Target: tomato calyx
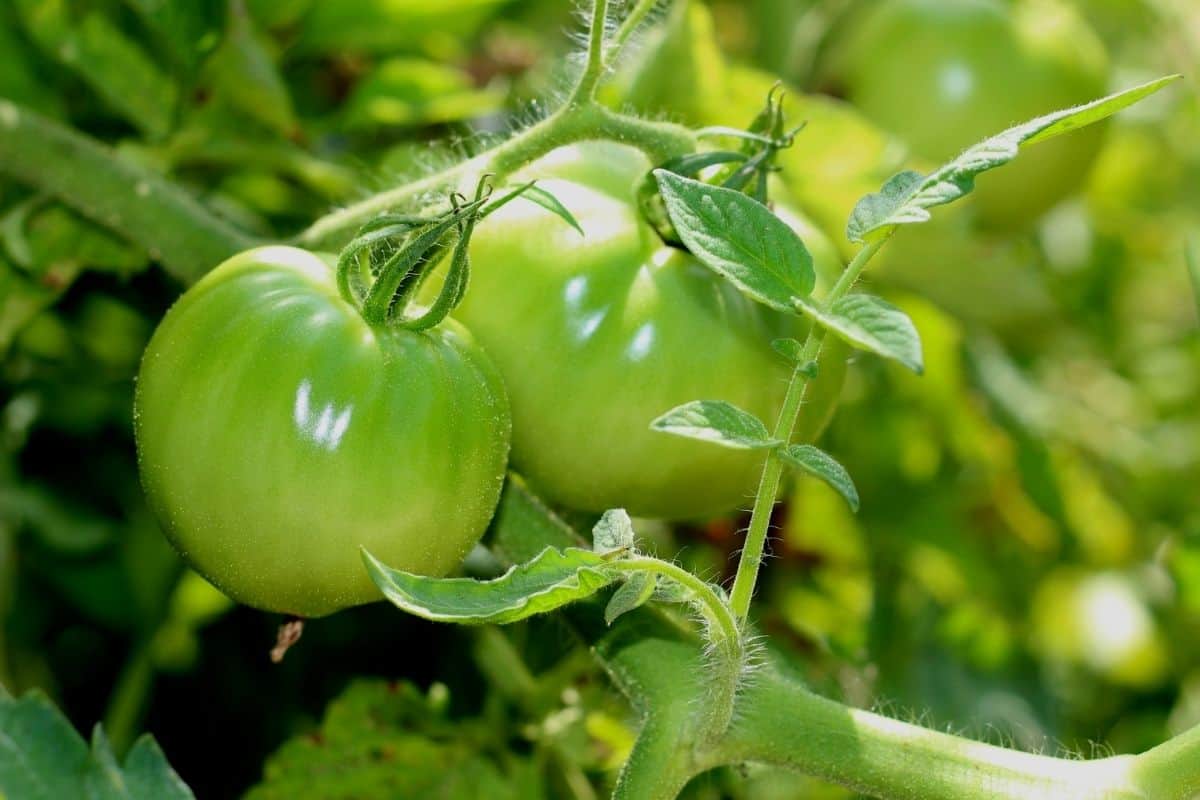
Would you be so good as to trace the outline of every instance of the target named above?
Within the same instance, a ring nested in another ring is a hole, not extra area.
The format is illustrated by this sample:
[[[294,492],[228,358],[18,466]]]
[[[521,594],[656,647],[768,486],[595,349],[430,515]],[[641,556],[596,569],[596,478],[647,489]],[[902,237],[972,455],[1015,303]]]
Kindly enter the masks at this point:
[[[718,126],[703,128],[695,132],[699,138],[723,138],[740,140],[741,146],[736,149],[712,150],[682,155],[655,167],[686,177],[742,192],[764,204],[768,204],[768,180],[771,173],[778,170],[775,164],[777,154],[792,145],[796,136],[804,127],[804,123],[790,130],[785,129],[781,84],[776,83],[768,93],[766,105],[746,129]],[[638,188],[637,199],[641,214],[667,245],[686,250],[669,217],[652,169]],[[714,167],[721,167],[702,178],[702,173]]]
[[[337,284],[342,298],[359,308],[366,321],[373,325],[394,325],[416,331],[426,330],[440,324],[461,301],[466,291],[470,271],[468,245],[477,222],[535,187],[533,182],[525,183],[494,200],[490,174],[480,178],[472,199],[456,191],[449,196],[447,207],[431,215],[385,213],[366,223],[340,253],[337,262]],[[411,315],[407,311],[419,289],[449,250],[451,255],[446,279],[435,300],[429,307]]]

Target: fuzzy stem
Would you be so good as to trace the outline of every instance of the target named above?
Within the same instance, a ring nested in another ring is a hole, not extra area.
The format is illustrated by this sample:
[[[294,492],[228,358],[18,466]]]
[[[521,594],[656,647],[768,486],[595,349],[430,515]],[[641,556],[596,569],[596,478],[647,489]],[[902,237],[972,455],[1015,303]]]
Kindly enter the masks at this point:
[[[653,9],[659,5],[662,0],[640,0],[627,16],[618,30],[612,38],[612,44],[606,56],[607,63],[611,64],[617,60],[621,52],[636,31]]]
[[[1187,800],[1200,796],[1200,724],[1139,756],[1133,770],[1147,796],[1160,800]]]
[[[572,93],[570,104],[583,104],[592,100],[605,71],[604,46],[608,8],[608,0],[594,0],[592,15],[589,27],[589,38],[584,71],[580,77]]]
[[[622,570],[645,571],[665,576],[688,589],[701,605],[719,660],[708,674],[707,696],[700,710],[702,721],[697,727],[700,733],[695,744],[700,749],[706,747],[726,732],[731,722],[737,693],[743,670],[745,655],[741,633],[737,621],[726,604],[709,585],[690,572],[671,563],[654,558],[631,558],[616,563]]]
[[[211,212],[190,194],[153,171],[119,156],[100,142],[9,101],[0,98],[0,174],[5,174],[51,195],[84,216],[124,236],[142,248],[179,280],[191,283],[224,259],[257,242]]]
[[[744,621],[748,615],[768,532],[771,512],[775,504],[784,467],[782,457],[772,451],[768,456],[763,470],[731,595],[731,607],[739,621]],[[805,372],[805,365],[817,357],[824,337],[824,329],[814,324],[808,336],[789,384],[773,435],[775,439],[786,442],[790,441],[809,385]],[[845,269],[823,302],[829,304],[843,296],[853,285],[867,264],[887,239],[882,238],[865,246]]]
[[[964,739],[844,706],[815,694],[794,681],[768,670],[746,686],[740,698],[736,720],[722,746],[722,757],[730,763],[753,761],[788,768],[837,783],[870,796],[899,800],[1150,800],[1178,800],[1195,795],[1182,793],[1189,784],[1177,780],[1170,791],[1159,793],[1137,780],[1138,765],[1155,751],[1139,756],[1121,756],[1085,762],[1030,754]],[[1165,779],[1173,778],[1166,764],[1178,765],[1176,754],[1167,754],[1159,771]]]
[[[688,589],[701,602],[706,618],[714,632],[720,634],[723,645],[729,644],[740,650],[739,644],[741,640],[739,628],[729,609],[708,584],[692,573],[672,563],[654,558],[631,558],[614,562],[614,566],[627,571],[645,571],[668,577]]]
[[[298,236],[297,243],[307,247],[323,247],[338,243],[365,221],[383,211],[409,206],[430,194],[477,181],[484,174],[493,173],[497,185],[517,170],[558,147],[584,140],[608,139],[630,145],[643,151],[655,164],[695,149],[695,136],[688,128],[669,123],[651,121],[616,113],[591,101],[580,104],[568,104],[540,122],[501,144],[449,169],[394,189],[383,192],[321,218]]]

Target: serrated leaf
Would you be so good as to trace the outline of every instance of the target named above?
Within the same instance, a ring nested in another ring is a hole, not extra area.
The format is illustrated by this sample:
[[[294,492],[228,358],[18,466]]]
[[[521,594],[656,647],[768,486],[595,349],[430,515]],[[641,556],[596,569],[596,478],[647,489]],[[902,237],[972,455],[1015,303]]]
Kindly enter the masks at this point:
[[[194,800],[194,796],[170,767],[157,745],[147,737],[140,739],[131,750],[123,768],[118,764],[98,726],[90,749],[64,716],[39,692],[30,692],[18,700],[5,695],[0,699],[0,797],[27,800],[55,800],[90,797],[106,800]]]
[[[561,202],[557,197],[550,192],[535,185],[524,190],[521,197],[534,203],[557,215],[578,232],[581,236],[585,236],[584,231],[576,218]]]
[[[654,574],[647,572],[633,572],[613,595],[605,609],[605,620],[609,626],[619,617],[642,606],[654,596],[658,581]]]
[[[841,495],[854,512],[858,512],[860,503],[858,492],[849,474],[842,465],[822,450],[811,445],[790,445],[779,452],[786,463],[808,474],[821,479]]]
[[[791,298],[809,296],[815,284],[815,274],[811,255],[798,235],[764,205],[740,192],[695,181],[660,169],[655,174],[670,218],[685,246],[707,266],[733,283],[748,296],[771,307],[792,312]]]
[[[971,192],[977,175],[1007,163],[1017,156],[1021,147],[1043,141],[1102,120],[1152,94],[1182,76],[1175,75],[1161,78],[1080,106],[1054,112],[1016,126],[970,147],[950,163],[925,176],[909,171],[899,173],[887,181],[881,191],[862,198],[852,211],[847,227],[847,237],[854,242],[863,242],[887,235],[898,226],[923,222],[930,218],[929,208],[949,203]]]
[[[919,375],[923,372],[923,359],[920,338],[910,318],[903,311],[879,297],[867,294],[850,294],[836,301],[827,310],[801,298],[797,300],[796,307],[822,326],[855,347],[898,361]]]
[[[617,551],[631,549],[635,540],[635,534],[631,519],[625,509],[610,509],[605,512],[593,528],[593,551],[601,555]]]
[[[761,449],[774,447],[780,444],[779,440],[772,438],[764,423],[753,415],[727,402],[701,400],[687,403],[670,410],[651,423],[651,429],[674,435],[709,442],[733,449]]]
[[[436,578],[390,569],[364,550],[364,561],[373,580],[388,600],[401,609],[425,619],[466,624],[506,624],[555,609],[592,595],[614,581],[616,576],[604,568],[606,559],[593,551],[577,548],[559,550],[547,547],[531,560],[513,567],[500,577],[484,581],[467,578]]]

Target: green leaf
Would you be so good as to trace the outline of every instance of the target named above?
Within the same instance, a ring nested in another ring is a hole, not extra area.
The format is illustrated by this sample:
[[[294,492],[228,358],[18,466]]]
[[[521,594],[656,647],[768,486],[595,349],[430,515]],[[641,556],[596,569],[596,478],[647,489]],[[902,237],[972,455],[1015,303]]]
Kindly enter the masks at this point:
[[[364,560],[373,580],[388,600],[401,609],[425,619],[468,624],[505,624],[550,611],[592,595],[614,581],[616,576],[604,568],[607,559],[597,553],[579,548],[560,550],[548,547],[530,561],[513,567],[500,577],[485,581],[463,578],[435,578],[417,575],[389,568],[364,551]]]
[[[631,519],[625,509],[610,509],[605,512],[593,528],[593,551],[601,555],[634,548],[635,534]]]
[[[608,625],[612,625],[615,620],[621,616],[642,606],[654,596],[657,585],[657,576],[649,572],[633,572],[613,595],[605,609],[605,620]]]
[[[140,738],[130,751],[123,768],[118,764],[100,728],[96,728],[90,750],[64,716],[39,692],[34,691],[18,699],[0,694],[0,797],[24,800],[61,800],[65,798],[96,798],[100,800],[194,800],[194,796],[168,764],[160,748],[148,737]]]
[[[17,0],[16,7],[27,32],[45,54],[73,71],[99,95],[111,109],[152,138],[162,138],[171,127],[177,99],[176,87],[145,51],[99,11],[80,13],[66,0]]]
[[[796,233],[765,206],[741,192],[698,182],[660,169],[654,172],[670,217],[684,245],[706,265],[733,283],[744,293],[762,303],[780,310],[792,312],[792,298],[810,295],[815,283],[815,274],[811,255]]]
[[[650,427],[654,430],[678,436],[709,442],[733,449],[761,449],[776,447],[781,442],[772,438],[764,423],[753,415],[725,401],[710,401],[702,400],[687,403],[670,410],[652,422]]]
[[[850,294],[834,302],[830,308],[824,309],[808,301],[797,299],[795,306],[815,321],[853,346],[898,361],[919,375],[923,372],[923,359],[920,338],[910,318],[903,311],[879,297],[867,294]]]
[[[521,197],[542,207],[557,215],[578,232],[581,237],[585,235],[581,225],[571,212],[565,207],[557,197],[550,192],[537,186],[530,186],[522,192]]]
[[[841,495],[853,511],[858,512],[860,503],[858,492],[849,474],[843,466],[822,450],[811,445],[790,445],[779,452],[786,463],[808,474],[821,479]]]
[[[205,69],[217,93],[229,101],[230,105],[284,137],[292,136],[296,132],[298,124],[290,95],[273,57],[268,51],[265,43],[255,32],[252,21],[241,3],[231,3],[228,26],[224,39],[205,65]]]
[[[479,718],[449,719],[444,710],[450,699],[443,685],[435,684],[426,694],[407,682],[360,679],[329,704],[319,730],[297,734],[267,760],[262,782],[246,795],[246,800],[327,800],[331,798],[436,798],[440,800],[539,800],[547,795],[541,776],[527,757],[487,747],[497,739],[493,722]]]
[[[901,172],[887,181],[880,192],[862,198],[851,213],[847,228],[847,236],[853,243],[888,236],[897,226],[924,222],[930,218],[929,208],[949,203],[971,192],[977,175],[1008,163],[1017,156],[1021,147],[1043,141],[1102,120],[1154,93],[1182,76],[1173,74],[1083,105],[1051,113],[1011,128],[969,148],[951,162],[925,177],[912,171]]]

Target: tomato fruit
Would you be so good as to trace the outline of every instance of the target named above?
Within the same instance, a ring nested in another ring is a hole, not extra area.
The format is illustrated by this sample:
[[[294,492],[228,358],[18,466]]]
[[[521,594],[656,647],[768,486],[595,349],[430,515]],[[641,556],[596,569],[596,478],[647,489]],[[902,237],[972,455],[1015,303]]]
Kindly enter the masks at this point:
[[[339,295],[329,261],[294,247],[267,247],[244,252],[220,265],[184,294],[163,319],[148,345],[137,384],[135,431],[143,483],[152,506],[172,543],[197,571],[239,603],[311,618],[380,597],[361,562],[360,545],[398,569],[439,576],[455,568],[483,533],[495,509],[506,468],[511,424],[504,386],[493,366],[462,326],[451,321],[421,333],[393,327],[371,327]]]
[[[941,163],[957,155],[963,148],[1022,121],[1102,96],[1107,88],[1107,60],[1103,44],[1076,11],[1057,0],[954,0],[880,0],[851,25],[831,64],[849,99],[873,121],[902,137],[919,156]],[[1080,186],[1102,143],[1102,127],[1092,127],[1061,139],[1029,148],[1014,164],[980,177],[976,196],[981,219],[994,227],[1017,228],[1026,225]]]
[[[495,361],[505,379],[513,408],[513,463],[547,499],[561,506],[589,512],[622,506],[634,515],[663,518],[696,518],[723,513],[751,502],[763,464],[763,453],[726,449],[650,431],[650,422],[673,407],[695,399],[727,400],[772,423],[780,407],[790,367],[770,346],[772,338],[795,334],[793,322],[751,301],[685,251],[666,246],[639,214],[635,190],[652,165],[636,150],[619,144],[595,142],[560,148],[529,167],[519,178],[535,178],[573,213],[586,233],[582,237],[549,212],[531,203],[512,203],[480,224],[471,242],[472,286],[454,315],[468,326]]]

